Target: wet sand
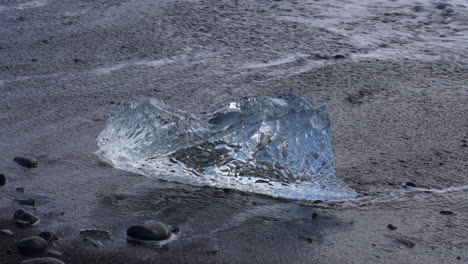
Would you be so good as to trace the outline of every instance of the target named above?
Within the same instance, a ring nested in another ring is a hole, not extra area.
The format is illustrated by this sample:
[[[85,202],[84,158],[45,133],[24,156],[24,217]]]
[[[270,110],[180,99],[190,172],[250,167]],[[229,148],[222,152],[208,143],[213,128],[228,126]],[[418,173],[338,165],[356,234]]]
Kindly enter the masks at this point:
[[[399,2],[333,1],[123,1],[10,1],[0,4],[0,146],[0,172],[8,176],[6,185],[0,187],[0,229],[12,229],[15,238],[0,237],[0,263],[15,263],[28,258],[18,253],[14,241],[47,229],[56,231],[61,238],[52,249],[64,254],[58,258],[68,263],[465,263],[468,258],[468,187],[468,126],[467,7],[462,1],[447,1],[448,6],[412,1]],[[337,175],[361,194],[352,201],[315,203],[308,201],[291,201],[247,193],[159,181],[106,166],[92,153],[97,150],[96,140],[114,103],[137,96],[158,97],[170,104],[189,111],[204,112],[220,103],[244,96],[273,95],[292,91],[316,103],[327,105],[332,125]],[[156,219],[181,229],[180,238],[165,249],[151,249],[128,245],[123,234],[128,226]],[[98,238],[104,245],[100,248],[86,247],[78,230],[92,226],[113,232],[112,240]],[[15,226],[12,216],[16,208],[26,208],[41,218],[39,226],[22,229]],[[30,155],[40,160],[37,168],[27,169],[13,162],[17,155]],[[15,199],[36,199],[37,207],[19,206]],[[406,189],[401,186],[410,181],[423,189]],[[440,214],[441,210],[453,211],[452,215]],[[389,224],[398,228],[390,231]]]

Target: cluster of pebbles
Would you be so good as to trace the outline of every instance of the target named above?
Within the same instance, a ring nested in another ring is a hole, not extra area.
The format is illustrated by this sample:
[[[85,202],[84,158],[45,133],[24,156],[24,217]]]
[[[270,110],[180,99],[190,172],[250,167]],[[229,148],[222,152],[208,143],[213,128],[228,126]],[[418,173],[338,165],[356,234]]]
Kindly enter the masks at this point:
[[[146,244],[162,246],[176,239],[180,229],[176,227],[172,228],[161,222],[156,221],[148,224],[142,224],[130,226],[126,232],[126,238],[129,243],[136,244]],[[51,231],[44,231],[36,235],[23,238],[16,242],[18,252],[24,255],[28,256],[41,254],[45,252],[51,253],[58,256],[62,256],[61,253],[50,249],[59,238],[55,232]],[[23,209],[17,209],[13,215],[13,219],[17,226],[24,228],[38,225],[41,219],[34,214]],[[93,239],[92,236],[97,236],[109,239],[112,237],[112,233],[106,230],[90,228],[92,229],[81,229],[80,234],[85,236],[83,240],[84,244],[100,247],[103,245],[101,241]],[[38,258],[33,258],[22,261],[20,264],[65,264],[60,259],[49,257],[40,257]],[[19,157],[15,157],[14,161],[20,165],[29,168],[37,167],[38,162],[35,158]],[[0,229],[0,236],[7,237],[15,237],[14,233],[8,229]],[[35,201],[31,199],[27,200],[18,200],[20,205],[35,205]],[[5,174],[0,174],[0,186],[6,185],[7,180]],[[33,204],[30,200],[34,201]]]

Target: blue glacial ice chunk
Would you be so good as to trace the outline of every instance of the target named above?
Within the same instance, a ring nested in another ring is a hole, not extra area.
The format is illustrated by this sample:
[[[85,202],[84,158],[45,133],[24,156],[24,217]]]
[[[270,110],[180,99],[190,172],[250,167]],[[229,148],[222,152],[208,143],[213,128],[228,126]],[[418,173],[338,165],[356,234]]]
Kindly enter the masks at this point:
[[[287,198],[315,200],[346,199],[355,197],[356,193],[335,176],[334,159],[331,147],[331,132],[330,123],[325,106],[317,106],[294,94],[287,94],[274,97],[262,97],[244,98],[218,107],[211,113],[202,115],[189,113],[168,105],[160,100],[152,98],[138,98],[115,105],[105,128],[98,137],[98,144],[100,148],[96,153],[100,158],[118,168],[157,178],[200,186],[205,185],[223,188],[229,188]]]

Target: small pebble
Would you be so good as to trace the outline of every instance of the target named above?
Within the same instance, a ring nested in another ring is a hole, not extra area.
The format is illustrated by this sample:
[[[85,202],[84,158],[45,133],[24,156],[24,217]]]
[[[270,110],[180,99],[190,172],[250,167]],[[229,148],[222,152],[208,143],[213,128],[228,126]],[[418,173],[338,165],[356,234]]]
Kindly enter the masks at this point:
[[[220,250],[218,246],[213,246],[207,249],[207,251],[208,254],[214,254],[212,255],[218,254]]]
[[[131,239],[132,238],[145,241],[158,241],[165,240],[169,238],[170,238],[171,234],[165,224],[164,224],[160,222],[156,222],[156,223],[149,225],[136,225],[132,226],[127,229],[127,234],[130,238]]]
[[[265,180],[256,180],[255,183],[269,183],[269,181]]]
[[[446,3],[444,3],[438,2],[440,3],[436,3],[435,6],[437,9],[444,9],[448,7],[450,5]]]
[[[397,227],[391,224],[388,224],[387,227],[389,230],[393,230],[392,231],[397,229]]]
[[[455,213],[451,211],[445,210],[441,210],[439,213],[443,215],[455,215]]]
[[[333,57],[335,59],[345,59],[346,57],[345,56],[341,54],[338,54]]]
[[[180,232],[180,231],[179,227],[173,227],[171,231],[171,233],[175,233],[176,234]]]
[[[413,11],[417,12],[421,12],[424,11],[424,7],[422,6],[414,6],[413,9]]]
[[[446,8],[443,13],[443,15],[447,15],[445,16],[451,15],[455,13],[455,10],[451,8]]]
[[[25,188],[23,187],[18,187],[17,189],[16,187],[16,191],[21,192],[25,193],[23,192],[25,192]]]
[[[411,187],[415,188],[418,186],[413,182],[406,182],[404,185],[404,187]]]
[[[414,247],[416,243],[410,240],[402,238],[397,239],[398,242],[404,245],[408,248],[412,248]]]
[[[6,183],[6,176],[4,174],[0,174],[0,186],[4,186]]]
[[[47,243],[43,238],[36,236],[32,236],[23,239],[17,242],[17,247],[20,252],[26,255],[40,253],[44,252],[47,247]]]
[[[83,240],[83,242],[87,245],[91,245],[97,248],[102,246],[102,242],[93,239],[88,237],[85,237]]]
[[[312,219],[315,220],[319,218],[319,217],[318,213],[314,212],[312,214]]]
[[[20,205],[35,206],[36,206],[36,201],[33,199],[28,199],[24,200],[16,200],[18,201]]]
[[[9,236],[13,237],[14,235],[14,234],[11,230],[7,229],[2,229],[4,230],[0,230],[0,235]]]
[[[15,211],[14,218],[15,219],[17,224],[22,227],[33,225],[37,225],[40,221],[40,219],[36,216],[22,209],[19,209]]]
[[[299,237],[298,235],[299,239],[306,241],[308,243],[313,243],[313,239],[310,237],[299,235]]]
[[[20,263],[21,264],[66,264],[60,260],[55,258],[46,257],[44,258],[37,258],[25,260]]]
[[[49,243],[54,241],[58,240],[58,237],[55,232],[51,231],[42,231],[38,236],[43,238],[45,241]]]
[[[98,229],[91,228],[87,229],[82,229],[80,230],[80,234],[85,235],[91,235],[102,236],[108,238],[109,238],[113,235],[112,234],[110,231],[102,229]]]
[[[14,160],[15,162],[20,165],[28,168],[32,168],[37,167],[38,163],[38,160],[34,158],[26,157],[20,157],[18,156],[14,158]]]
[[[317,53],[315,55],[314,53],[314,57],[315,59],[324,60],[329,60],[331,56],[327,54]]]

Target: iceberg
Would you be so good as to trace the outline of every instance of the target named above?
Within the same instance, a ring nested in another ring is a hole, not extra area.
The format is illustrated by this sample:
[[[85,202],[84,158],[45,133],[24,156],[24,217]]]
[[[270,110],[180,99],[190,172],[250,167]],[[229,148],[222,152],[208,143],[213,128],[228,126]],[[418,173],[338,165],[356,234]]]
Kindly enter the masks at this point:
[[[104,129],[97,138],[99,149],[96,153],[101,159],[117,168],[164,180],[173,181],[199,186],[211,186],[221,188],[228,188],[292,199],[321,200],[334,200],[349,199],[356,196],[356,192],[350,188],[335,175],[334,158],[331,146],[331,129],[326,107],[315,105],[295,94],[285,94],[274,97],[261,96],[241,99],[216,107],[212,112],[205,114],[194,114],[175,108],[156,98],[138,98],[118,103],[114,107]]]

